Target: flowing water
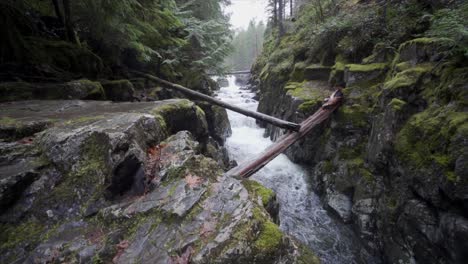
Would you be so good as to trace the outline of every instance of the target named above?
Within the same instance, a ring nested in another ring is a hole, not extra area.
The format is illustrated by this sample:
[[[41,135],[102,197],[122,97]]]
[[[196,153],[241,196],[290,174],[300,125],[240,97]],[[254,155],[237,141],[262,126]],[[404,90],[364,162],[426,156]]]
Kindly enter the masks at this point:
[[[279,219],[281,229],[309,246],[321,259],[323,263],[359,263],[356,257],[360,250],[359,242],[349,228],[332,217],[324,210],[319,198],[310,188],[306,180],[306,172],[301,166],[294,164],[283,153],[254,175],[252,178],[275,191],[280,205]],[[272,143],[271,139],[263,137],[265,130],[257,126],[254,119],[245,116],[228,110],[228,114],[233,133],[226,143],[230,156],[239,163],[252,158],[259,154]],[[234,81],[234,76],[229,78],[229,87],[221,88],[217,97],[226,102],[251,110],[256,111],[259,102],[253,99],[254,95],[251,91],[240,88]]]

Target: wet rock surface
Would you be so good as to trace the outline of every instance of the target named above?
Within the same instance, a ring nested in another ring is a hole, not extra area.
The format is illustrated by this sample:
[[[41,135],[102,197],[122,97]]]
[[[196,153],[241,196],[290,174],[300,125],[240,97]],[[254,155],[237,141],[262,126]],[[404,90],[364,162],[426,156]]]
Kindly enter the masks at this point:
[[[313,254],[282,233],[264,207],[274,212],[273,202],[265,204],[238,180],[224,177],[220,161],[209,157],[220,152],[229,127],[227,121],[218,129],[211,129],[203,110],[190,101],[176,99],[147,103],[116,103],[92,101],[36,101],[5,103],[1,105],[4,114],[15,127],[28,126],[35,122],[46,122],[48,125],[20,140],[5,137],[0,144],[0,226],[0,263],[50,263],[76,262],[153,263],[176,263],[181,259],[188,259],[193,263],[303,263],[303,259],[317,261]],[[221,123],[223,113],[216,117]]]

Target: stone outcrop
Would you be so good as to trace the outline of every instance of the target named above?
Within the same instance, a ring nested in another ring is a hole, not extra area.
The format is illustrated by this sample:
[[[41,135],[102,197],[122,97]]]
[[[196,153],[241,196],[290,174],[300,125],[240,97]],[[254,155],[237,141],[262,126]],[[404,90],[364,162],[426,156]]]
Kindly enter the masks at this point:
[[[390,263],[464,263],[468,221],[466,217],[468,210],[466,193],[468,186],[466,174],[468,149],[466,141],[468,118],[466,108],[468,76],[464,72],[467,68],[459,68],[456,61],[445,65],[438,63],[451,45],[446,39],[434,39],[422,38],[403,43],[397,53],[381,46],[375,47],[373,53],[359,64],[349,64],[338,55],[328,78],[329,83],[320,84],[319,80],[310,81],[304,74],[305,63],[297,61],[291,71],[289,82],[279,82],[268,76],[268,72],[256,73],[253,78],[260,81],[260,111],[289,121],[300,122],[320,107],[322,99],[331,92],[331,85],[344,85],[345,103],[332,118],[286,152],[290,158],[311,168],[311,183],[323,199],[324,204],[344,222],[352,224],[371,250]],[[268,136],[275,140],[283,131],[266,125]]]
[[[102,101],[31,101],[0,104],[5,117],[0,124],[0,130],[5,136],[0,144],[0,242],[0,263],[36,262],[123,263],[179,263],[184,260],[194,263],[318,263],[318,259],[309,251],[282,233],[274,222],[278,212],[273,192],[256,183],[245,185],[236,179],[223,177],[223,169],[213,152],[222,152],[221,147],[230,129],[222,109],[211,109],[212,120],[219,121],[216,127],[210,122],[202,109],[190,101],[178,99],[145,103],[114,103]],[[26,127],[24,137],[18,140],[11,128]],[[38,122],[45,125],[36,128]]]

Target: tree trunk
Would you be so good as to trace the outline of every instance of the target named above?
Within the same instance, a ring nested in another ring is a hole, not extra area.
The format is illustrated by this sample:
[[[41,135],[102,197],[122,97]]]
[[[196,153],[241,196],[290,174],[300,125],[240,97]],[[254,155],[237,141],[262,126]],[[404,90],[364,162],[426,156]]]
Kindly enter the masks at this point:
[[[292,20],[293,17],[293,0],[290,0],[290,16]]]
[[[281,38],[284,34],[284,27],[283,23],[284,11],[284,0],[278,0],[278,22],[279,38]]]
[[[70,1],[68,0],[63,0],[64,13],[65,25],[66,33],[68,41],[69,41],[75,44],[79,45],[79,42],[75,32],[74,27],[71,16],[71,12]]]
[[[64,19],[61,11],[60,6],[59,0],[52,0],[55,12],[55,13],[57,17],[61,22],[64,27],[65,27]]]
[[[229,177],[237,177],[243,179],[247,178],[251,176],[262,168],[296,142],[304,137],[315,127],[330,117],[330,116],[341,104],[342,97],[336,103],[329,108],[325,109],[322,107],[313,115],[309,117],[301,123],[301,129],[297,132],[289,132],[278,140],[255,158],[249,160],[226,172],[225,175]]]
[[[278,0],[273,0],[273,24],[276,26],[278,22],[278,18],[277,3]]]

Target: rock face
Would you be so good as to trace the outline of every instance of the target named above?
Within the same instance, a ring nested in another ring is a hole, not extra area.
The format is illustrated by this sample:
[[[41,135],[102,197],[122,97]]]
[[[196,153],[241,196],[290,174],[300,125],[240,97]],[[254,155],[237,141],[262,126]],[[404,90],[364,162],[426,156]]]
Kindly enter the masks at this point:
[[[321,125],[301,141],[292,146],[286,153],[290,158],[311,168],[311,181],[314,188],[322,197],[327,207],[346,223],[352,224],[368,246],[387,263],[463,263],[466,258],[467,217],[468,209],[467,197],[468,189],[467,166],[468,144],[468,114],[466,110],[468,77],[466,68],[460,68],[455,59],[450,66],[441,66],[439,55],[449,49],[445,39],[413,39],[402,44],[397,53],[376,46],[372,54],[359,64],[347,64],[340,53],[336,58],[336,63],[331,68],[329,83],[322,83],[324,71],[317,72],[312,79],[304,75],[305,63],[296,62],[287,81],[278,81],[269,75],[267,69],[261,73],[256,72],[253,78],[258,81],[261,95],[259,111],[299,123],[319,108],[324,97],[330,93],[329,87],[336,84],[346,86],[344,90],[346,101],[330,120]],[[274,139],[285,132],[267,125],[267,135]]]
[[[77,80],[65,83],[41,83],[13,82],[0,83],[0,102],[1,102],[36,99],[46,99],[50,100],[63,99],[78,99],[101,100],[106,99],[106,94],[100,83],[84,79],[82,80]]]
[[[266,189],[259,193],[258,189],[246,188],[239,180],[223,177],[223,168],[218,161],[207,156],[219,150],[227,128],[211,130],[203,110],[188,100],[168,100],[149,103],[116,103],[92,101],[32,101],[0,104],[3,112],[8,119],[0,124],[0,131],[5,134],[13,127],[33,127],[37,123],[46,124],[40,128],[32,129],[20,141],[12,136],[0,142],[0,242],[0,263],[62,262],[147,263],[265,263],[317,263],[317,258],[282,233],[264,207],[274,213],[273,193]],[[266,204],[257,198],[266,192],[270,193]],[[212,138],[219,138],[221,142],[212,143]]]

